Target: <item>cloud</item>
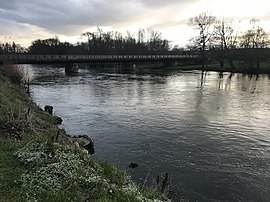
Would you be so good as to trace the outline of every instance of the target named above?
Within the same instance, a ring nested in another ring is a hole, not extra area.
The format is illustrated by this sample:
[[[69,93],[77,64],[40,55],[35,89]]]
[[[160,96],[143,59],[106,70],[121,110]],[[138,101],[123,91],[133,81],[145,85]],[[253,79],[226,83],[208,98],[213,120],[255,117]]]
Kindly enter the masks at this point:
[[[1,1],[0,4],[0,8],[2,9],[6,9],[4,10],[8,9],[7,10],[13,9],[15,4],[16,0],[10,0],[6,1]]]
[[[13,21],[19,23],[32,25],[40,27],[52,32],[64,34],[74,34],[76,30],[88,27],[95,26],[109,25],[115,23],[123,21],[127,21],[137,14],[139,14],[143,10],[139,4],[130,1],[114,0],[107,1],[103,0],[64,0],[53,1],[49,0],[23,0],[25,1],[17,0],[11,0],[11,2],[5,1],[0,3],[0,19],[8,21]]]
[[[204,6],[219,5],[222,1],[225,5],[225,1],[219,0],[157,0],[54,0],[0,0],[0,37],[6,35],[20,35],[21,39],[25,33],[25,38],[29,39],[30,35],[37,36],[46,35],[74,36],[79,35],[84,32],[98,26],[104,26],[119,30],[128,29],[135,30],[133,29],[144,28],[150,26],[161,31],[170,28],[186,24],[188,18],[192,16],[196,12],[201,10]],[[225,14],[228,9],[223,9]],[[267,0],[259,0],[266,2]]]
[[[164,7],[174,4],[179,2],[179,0],[164,1],[165,0],[141,0],[140,3],[149,8]]]
[[[190,2],[190,0],[172,0],[168,1],[160,0],[85,0],[60,0],[56,1],[48,0],[23,0],[25,1],[18,0],[0,1],[0,19],[12,21],[19,23],[32,25],[43,28],[51,32],[62,34],[74,34],[78,32],[78,30],[85,29],[88,27],[99,26],[109,26],[131,22],[142,18],[142,16],[147,16],[147,13],[152,13],[157,10],[165,8],[177,4],[186,4]]]
[[[199,0],[166,0],[168,1],[160,0],[140,0],[141,4],[142,4],[147,7],[149,8],[164,7],[175,5],[185,5],[193,3]]]

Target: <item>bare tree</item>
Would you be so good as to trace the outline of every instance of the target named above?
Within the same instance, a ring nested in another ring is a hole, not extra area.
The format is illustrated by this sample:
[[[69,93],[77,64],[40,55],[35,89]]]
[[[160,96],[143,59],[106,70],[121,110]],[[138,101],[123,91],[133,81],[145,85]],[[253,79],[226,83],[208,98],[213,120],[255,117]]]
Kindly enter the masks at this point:
[[[145,30],[143,29],[139,29],[138,34],[138,42],[139,44],[144,43],[145,39]]]
[[[73,47],[75,51],[75,47],[78,52],[93,54],[144,54],[152,52],[156,52],[156,53],[164,51],[169,51],[170,47],[169,41],[161,38],[161,33],[157,31],[152,30],[152,29],[146,32],[144,29],[140,29],[137,33],[133,33],[128,30],[124,36],[120,32],[114,31],[103,31],[101,28],[97,27],[97,31],[91,32],[81,33],[82,40],[83,38],[85,42],[77,43],[77,46]]]
[[[222,19],[217,21],[215,27],[215,36],[214,38],[218,41],[220,49],[220,67],[223,67],[224,65],[225,58],[228,58],[231,68],[235,68],[234,67],[233,61],[229,54],[228,49],[233,48],[235,48],[237,40],[237,32],[234,31],[231,20],[225,19],[224,18]]]
[[[250,21],[251,28],[245,32],[243,34],[240,38],[240,47],[245,48],[246,50],[246,54],[242,55],[243,59],[248,63],[249,67],[249,71],[253,73],[254,72],[259,72],[261,59],[261,54],[262,48],[266,48],[269,46],[270,42],[269,34],[260,26],[259,25],[259,20],[253,18]],[[256,69],[253,68],[256,67]]]
[[[150,34],[150,40],[149,45],[150,51],[154,51],[154,52],[160,49],[160,47],[159,47],[161,44],[162,39],[161,38],[161,32],[153,30],[152,30]]]
[[[189,25],[190,25],[196,29],[199,30],[200,34],[197,41],[199,42],[198,46],[201,51],[202,63],[202,69],[204,70],[206,62],[205,53],[207,43],[211,40],[214,33],[213,28],[213,26],[216,20],[216,17],[209,14],[210,13],[204,12],[196,16],[189,19]]]
[[[251,28],[245,32],[244,33],[240,38],[240,46],[244,48],[267,48],[270,42],[269,34],[260,26],[258,25],[259,21],[259,20],[253,18],[253,19],[250,20]]]

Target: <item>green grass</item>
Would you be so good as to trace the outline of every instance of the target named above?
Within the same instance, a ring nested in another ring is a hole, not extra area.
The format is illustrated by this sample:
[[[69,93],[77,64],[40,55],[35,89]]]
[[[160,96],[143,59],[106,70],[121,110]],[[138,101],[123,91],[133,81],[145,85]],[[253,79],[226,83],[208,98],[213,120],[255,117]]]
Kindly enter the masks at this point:
[[[19,201],[21,199],[20,195],[21,189],[20,184],[17,180],[19,179],[22,174],[24,170],[23,166],[19,162],[14,155],[14,153],[16,149],[13,142],[8,138],[1,138],[0,141],[0,174],[1,172],[0,179],[0,201],[7,202]]]

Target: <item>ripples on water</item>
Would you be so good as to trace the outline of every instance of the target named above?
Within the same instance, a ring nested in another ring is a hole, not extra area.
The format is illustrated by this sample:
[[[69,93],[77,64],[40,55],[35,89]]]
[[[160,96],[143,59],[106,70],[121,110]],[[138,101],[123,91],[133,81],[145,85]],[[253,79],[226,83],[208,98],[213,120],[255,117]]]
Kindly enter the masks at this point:
[[[126,169],[131,161],[138,162],[139,168],[127,171],[138,181],[143,182],[148,175],[147,181],[151,184],[157,174],[168,172],[172,178],[170,195],[177,201],[182,196],[191,200],[208,201],[270,201],[270,135],[269,131],[270,105],[270,82],[267,76],[254,77],[238,74],[231,75],[227,73],[220,75],[214,72],[208,72],[201,86],[201,75],[199,71],[185,72],[168,72],[150,71],[146,73],[136,72],[131,73],[120,69],[82,69],[78,75],[72,76],[66,76],[62,67],[36,66],[31,67],[36,77],[32,86],[32,98],[42,107],[47,104],[54,105],[55,113],[64,119],[63,127],[72,134],[90,134],[95,142],[96,157],[106,159],[121,168]]]

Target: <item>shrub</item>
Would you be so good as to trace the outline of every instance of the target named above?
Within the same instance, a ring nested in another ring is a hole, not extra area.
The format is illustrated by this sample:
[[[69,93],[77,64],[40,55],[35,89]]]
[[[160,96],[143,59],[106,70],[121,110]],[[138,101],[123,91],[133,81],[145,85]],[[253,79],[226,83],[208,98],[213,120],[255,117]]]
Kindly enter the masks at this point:
[[[23,77],[23,73],[17,66],[12,64],[7,64],[9,65],[4,65],[2,69],[3,74],[7,77],[14,83],[21,84],[22,82]]]
[[[32,76],[30,71],[29,68],[17,65],[11,64],[7,64],[9,65],[4,65],[1,70],[5,76],[9,78],[12,82],[18,84],[22,84],[26,86],[30,86],[29,85],[32,80]]]

